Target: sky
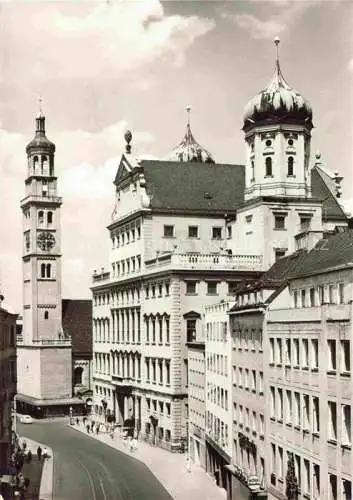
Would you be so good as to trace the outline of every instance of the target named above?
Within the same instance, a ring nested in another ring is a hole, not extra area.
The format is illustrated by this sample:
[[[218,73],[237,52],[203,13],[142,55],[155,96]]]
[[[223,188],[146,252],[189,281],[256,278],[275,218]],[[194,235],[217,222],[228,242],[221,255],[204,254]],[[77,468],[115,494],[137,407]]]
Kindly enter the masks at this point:
[[[285,80],[309,100],[313,109],[315,126],[312,139],[312,155],[320,150],[325,167],[343,174],[343,199],[353,199],[352,139],[353,3],[349,0],[279,0],[215,1],[103,0],[91,2],[86,0],[34,1],[0,0],[0,214],[0,285],[7,307],[20,313],[22,308],[22,221],[20,201],[24,196],[26,165],[25,147],[35,133],[35,118],[39,109],[38,96],[42,96],[48,136],[56,145],[56,173],[59,179],[58,190],[64,201],[62,209],[63,298],[90,298],[92,271],[109,265],[109,238],[106,226],[110,223],[114,197],[113,181],[124,146],[123,132],[129,128],[133,134],[132,146],[134,155],[163,157],[181,141],[185,131],[187,106],[191,106],[191,126],[196,139],[213,154],[216,161],[243,164],[245,150],[242,130],[242,117],[245,104],[270,81],[274,68],[275,53],[273,37],[280,36],[280,61]]]

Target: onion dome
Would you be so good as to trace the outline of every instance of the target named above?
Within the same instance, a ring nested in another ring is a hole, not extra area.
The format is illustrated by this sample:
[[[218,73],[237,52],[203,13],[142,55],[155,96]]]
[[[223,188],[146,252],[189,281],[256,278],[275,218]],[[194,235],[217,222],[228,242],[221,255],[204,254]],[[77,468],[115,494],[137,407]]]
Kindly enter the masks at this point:
[[[187,107],[188,116],[188,120],[185,134],[183,139],[177,147],[173,149],[173,151],[165,157],[165,160],[181,162],[188,162],[211,163],[215,163],[213,158],[211,154],[196,141],[192,133],[190,125],[190,121],[189,117],[191,108]]]
[[[312,110],[310,105],[304,97],[287,83],[282,73],[279,62],[278,53],[279,38],[277,36],[274,40],[277,50],[277,55],[274,75],[268,86],[249,101],[244,111],[244,125],[243,129],[246,130],[257,124],[267,124],[288,123],[302,124],[311,129],[313,127],[312,120]]]
[[[33,151],[38,151],[38,150],[50,153],[55,153],[55,144],[50,141],[46,136],[45,131],[45,117],[41,111],[36,118],[36,131],[35,136],[30,143],[26,146],[26,152],[29,153]]]

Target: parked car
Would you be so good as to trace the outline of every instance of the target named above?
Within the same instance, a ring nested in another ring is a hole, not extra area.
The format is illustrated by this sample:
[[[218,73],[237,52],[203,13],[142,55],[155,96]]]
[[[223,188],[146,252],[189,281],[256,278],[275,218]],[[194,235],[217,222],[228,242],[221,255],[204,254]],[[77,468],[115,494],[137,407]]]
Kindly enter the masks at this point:
[[[19,417],[20,422],[25,424],[29,424],[33,423],[33,418],[29,415],[20,415],[20,419]]]

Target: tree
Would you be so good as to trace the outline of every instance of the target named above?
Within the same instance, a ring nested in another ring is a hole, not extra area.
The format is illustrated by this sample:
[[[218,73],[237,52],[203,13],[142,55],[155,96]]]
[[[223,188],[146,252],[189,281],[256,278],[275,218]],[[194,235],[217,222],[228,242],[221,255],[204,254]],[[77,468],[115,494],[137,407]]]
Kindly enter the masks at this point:
[[[292,454],[288,461],[287,467],[286,484],[286,496],[287,500],[297,500],[299,492],[298,481],[295,474],[294,459]]]

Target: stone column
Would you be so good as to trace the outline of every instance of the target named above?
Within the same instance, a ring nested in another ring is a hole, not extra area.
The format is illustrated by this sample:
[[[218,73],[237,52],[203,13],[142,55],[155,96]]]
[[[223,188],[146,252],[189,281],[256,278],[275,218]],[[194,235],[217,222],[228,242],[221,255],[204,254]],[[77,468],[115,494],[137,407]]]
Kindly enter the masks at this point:
[[[140,310],[137,310],[136,314],[137,318],[137,339],[138,343],[141,343],[141,327],[142,329],[141,320],[141,315]]]

